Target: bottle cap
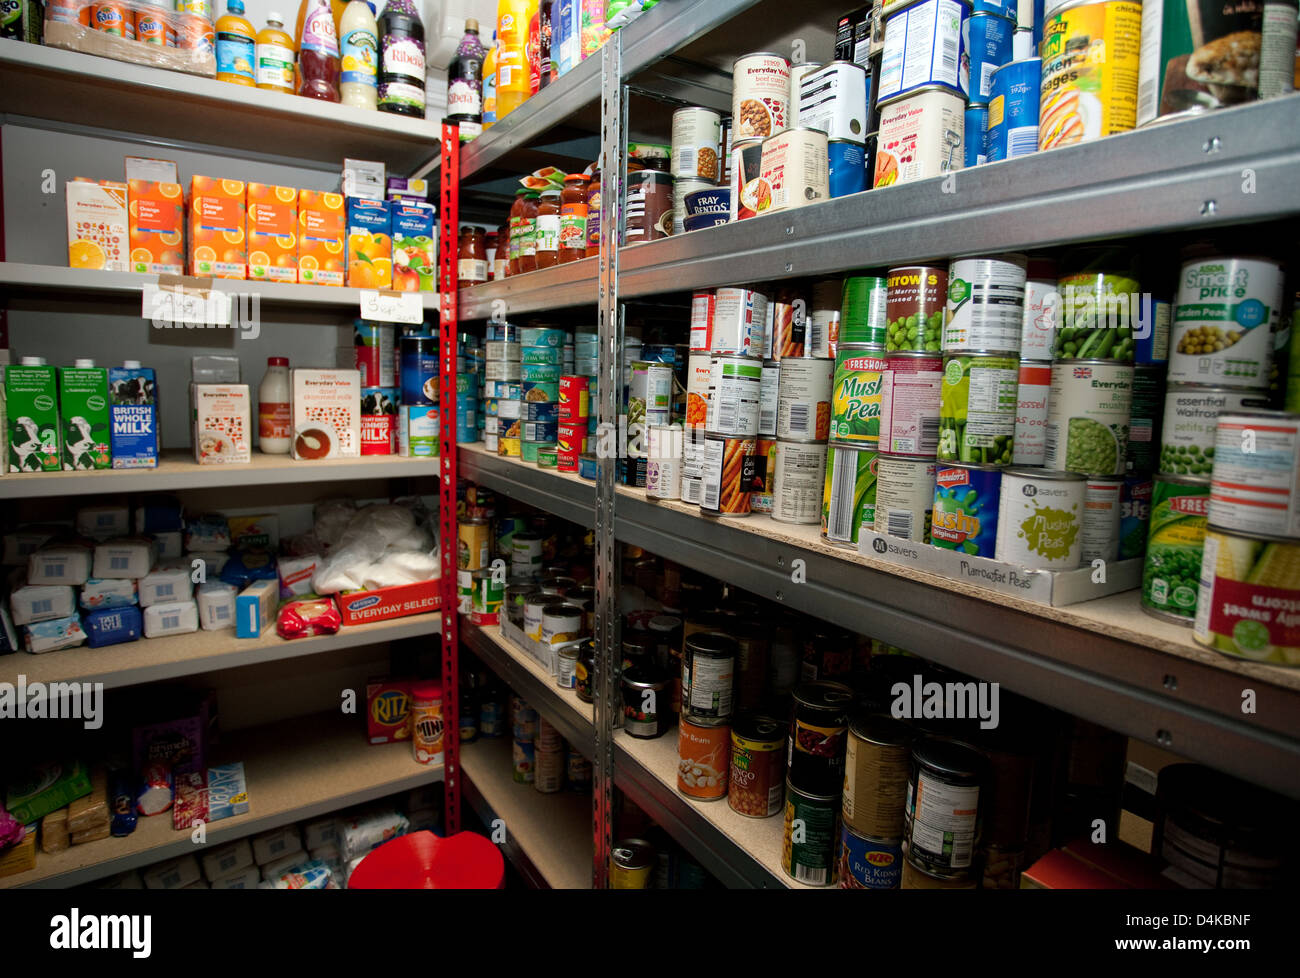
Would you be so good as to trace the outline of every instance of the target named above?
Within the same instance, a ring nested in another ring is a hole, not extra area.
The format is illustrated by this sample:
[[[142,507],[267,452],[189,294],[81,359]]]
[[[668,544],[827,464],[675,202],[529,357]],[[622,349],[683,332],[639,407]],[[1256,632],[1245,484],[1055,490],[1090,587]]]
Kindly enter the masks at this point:
[[[31,356],[23,356],[21,359],[21,366],[42,366],[46,365],[45,359],[43,357]]]
[[[243,0],[227,0],[227,9],[228,13],[242,16],[245,12],[245,8]]]
[[[141,369],[141,362],[137,360],[124,360],[123,365],[123,369]]]
[[[273,11],[272,12],[268,12],[267,17],[268,22],[283,25],[283,19],[282,15]]]
[[[268,358],[267,362],[268,366],[283,366],[285,367],[289,366],[289,359],[286,357],[273,356]]]
[[[479,33],[479,24],[477,20],[473,18],[468,18],[465,23],[465,30],[469,32]]]
[[[95,367],[95,361],[90,358],[77,358],[74,362],[74,368],[91,368]]]

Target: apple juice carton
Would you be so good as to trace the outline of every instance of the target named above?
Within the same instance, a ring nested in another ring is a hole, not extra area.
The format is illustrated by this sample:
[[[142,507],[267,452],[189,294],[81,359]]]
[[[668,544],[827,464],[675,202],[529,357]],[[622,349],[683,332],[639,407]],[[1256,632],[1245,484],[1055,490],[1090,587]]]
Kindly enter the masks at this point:
[[[78,179],[65,183],[69,267],[76,269],[99,269],[111,271],[127,271],[130,246],[128,227],[128,190],[125,182]]]
[[[435,258],[434,209],[427,205],[414,205],[391,203],[393,260],[392,267],[392,288],[397,291],[437,291],[437,270]]]
[[[176,183],[130,179],[128,183],[128,214],[131,270],[140,273],[181,275],[184,271],[184,204],[182,187]]]
[[[57,371],[55,367],[43,365],[12,365],[4,368],[4,381],[8,430],[8,470],[13,473],[58,471],[61,467],[60,429],[58,409]]]
[[[249,182],[247,189],[248,278],[254,280],[296,283],[298,279],[298,258],[297,241],[298,219],[298,190],[291,188]]]
[[[298,196],[298,281],[303,284],[343,286],[345,277],[345,220],[344,197],[340,194],[301,189]]]
[[[157,468],[159,458],[158,405],[154,370],[134,363],[121,367],[108,368],[108,386],[112,469]]]
[[[347,198],[347,237],[348,285],[355,288],[372,289],[390,289],[392,285],[392,241],[391,208],[388,202],[358,198]]]
[[[108,373],[105,368],[76,366],[59,368],[59,402],[62,431],[62,467],[65,471],[111,469],[110,439],[110,414],[108,402]]]
[[[190,201],[190,258],[191,274],[197,276],[242,280],[247,278],[246,215],[246,191],[243,181],[219,179],[196,175],[192,177]]]

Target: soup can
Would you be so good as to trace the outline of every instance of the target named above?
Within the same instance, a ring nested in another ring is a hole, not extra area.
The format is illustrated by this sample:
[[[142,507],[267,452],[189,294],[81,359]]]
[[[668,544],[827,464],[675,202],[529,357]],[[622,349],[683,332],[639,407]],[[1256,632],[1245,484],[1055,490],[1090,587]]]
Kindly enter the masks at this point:
[[[1210,486],[1203,481],[1180,476],[1157,474],[1153,484],[1141,596],[1142,609],[1156,617],[1184,625],[1191,625],[1197,612],[1198,589],[1210,503]]]
[[[734,141],[752,138],[766,138],[783,131],[789,123],[790,101],[790,63],[783,55],[770,52],[759,52],[740,57],[733,64],[732,120]]]
[[[909,352],[890,354],[886,359],[886,369],[882,376],[879,433],[880,450],[887,453],[933,459],[937,451],[944,360],[938,355]]]
[[[710,378],[706,429],[709,433],[731,437],[756,437],[759,432],[763,363],[759,360],[741,355],[716,355],[712,358]]]
[[[762,350],[768,298],[765,294],[749,289],[727,287],[715,291],[711,353],[747,356],[757,356]]]
[[[988,126],[985,143],[985,152],[989,162],[1022,157],[1038,151],[1040,99],[1042,60],[1036,56],[1020,60],[1012,61],[994,69],[991,75],[991,92],[988,110]]]
[[[948,267],[916,265],[890,268],[886,277],[885,317],[887,333],[885,343],[886,352],[909,351],[939,353],[942,349],[943,324],[948,290]]]
[[[721,436],[707,435],[704,442],[702,459],[700,508],[706,515],[729,516],[747,516],[750,511],[750,495],[755,483],[756,440],[752,438],[730,438]]]
[[[936,482],[932,516],[931,541],[934,546],[974,556],[995,558],[998,527],[1002,469],[995,466],[956,462],[940,464],[936,470]]]
[[[834,886],[838,880],[840,832],[840,811],[838,790],[817,795],[800,789],[787,782],[782,857],[782,869],[798,882],[813,886]],[[803,832],[795,833],[794,827],[797,821]]]
[[[1292,667],[1300,665],[1300,628],[1295,610],[1300,609],[1300,542],[1276,538],[1248,537],[1211,528],[1205,537],[1193,634],[1196,641],[1231,657]]]
[[[709,724],[688,719],[684,712],[679,722],[679,755],[677,786],[681,793],[696,800],[713,801],[722,799],[728,791],[730,744],[730,726],[725,722]]]
[[[778,522],[814,525],[819,521],[828,447],[824,444],[811,444],[778,441],[774,443],[771,517]]]
[[[842,829],[839,871],[839,887],[845,889],[891,890],[900,887],[904,859],[901,846],[901,839],[879,839],[861,835],[851,829],[846,821]]]
[[[1024,255],[1008,254],[985,258],[956,259],[949,266],[946,312],[942,344],[945,353],[985,351],[1018,353],[1022,330],[1027,261]]]
[[[1281,539],[1300,539],[1300,414],[1263,410],[1220,414],[1215,437],[1215,452],[1210,487],[1209,521],[1215,528],[1237,533]]]
[[[828,359],[790,358],[780,364],[777,381],[776,438],[787,441],[824,441],[829,437],[831,417],[831,389],[837,361]]]
[[[914,745],[910,762],[905,823],[908,858],[924,871],[945,878],[970,876],[979,837],[982,789],[988,777],[987,761],[976,751],[951,742],[928,739]]]
[[[864,67],[847,60],[837,60],[804,74],[797,88],[798,98],[798,119],[791,124],[811,128],[825,132],[831,141],[852,141],[860,146],[865,138],[867,117],[869,77]]]
[[[873,530],[877,533],[917,543],[930,543],[931,524],[934,501],[937,465],[934,460],[881,453],[877,459],[876,489]]]
[[[670,680],[667,673],[651,662],[638,664],[624,669],[622,675],[622,713],[624,730],[630,736],[646,739],[656,738],[664,733],[671,724],[671,713]]]
[[[758,213],[773,213],[798,208],[830,198],[828,144],[826,133],[815,129],[802,127],[783,131],[764,140],[760,177]]]
[[[895,840],[903,837],[911,747],[915,738],[910,728],[886,715],[859,715],[850,722],[846,744],[845,777],[843,796],[843,816],[846,829],[865,837]]]
[[[836,794],[837,800],[843,786],[847,727],[854,696],[851,687],[835,682],[822,680],[803,683],[795,687],[793,714],[787,746],[787,768],[790,783],[801,790],[819,794]]]
[[[1049,468],[1076,472],[1091,476],[1115,476],[1124,474],[1128,432],[1131,413],[1134,369],[1132,364],[1098,360],[1057,360],[1053,365],[1045,435],[1044,465]]]
[[[1013,449],[1013,464],[1020,465],[1040,466],[1044,463],[1046,451],[1046,428],[1051,388],[1051,364],[1038,361],[1020,360],[1017,391],[1017,407]]]
[[[748,817],[767,818],[782,811],[785,777],[785,726],[780,720],[762,715],[741,714],[731,727],[728,803],[733,810]]]
[[[876,444],[848,445],[831,443],[828,447],[822,502],[822,534],[832,543],[856,549],[861,526],[875,526],[877,502],[878,452]]]
[[[733,221],[755,217],[770,207],[770,199],[764,195],[766,184],[761,181],[763,138],[736,139],[732,145],[730,156],[730,175],[731,197],[729,217]]]
[[[880,102],[931,87],[939,87],[964,99],[971,87],[969,73],[971,61],[967,51],[969,8],[957,0],[920,0],[889,16],[885,22],[883,51],[876,97]]]
[[[1039,570],[1060,571],[1076,569],[1085,558],[1083,547],[1087,532],[1088,492],[1089,480],[1080,475],[1046,469],[1013,467],[1002,471],[994,555],[997,560]]]
[[[946,355],[944,362],[944,377],[941,393],[940,432],[937,456],[940,461],[1009,465],[1013,456],[1019,385],[1019,361],[1016,356],[997,353]]]
[[[881,276],[869,275],[850,275],[843,280],[841,303],[841,317],[838,343],[848,346],[861,346],[885,349],[888,337],[887,297],[888,293],[887,279]]]

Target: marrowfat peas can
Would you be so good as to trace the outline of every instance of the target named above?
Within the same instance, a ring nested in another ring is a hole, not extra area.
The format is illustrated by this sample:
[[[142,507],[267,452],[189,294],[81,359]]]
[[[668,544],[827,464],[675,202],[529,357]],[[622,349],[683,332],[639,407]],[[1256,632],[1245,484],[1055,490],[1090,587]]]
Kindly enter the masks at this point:
[[[1123,476],[1131,410],[1134,367],[1130,364],[1105,361],[1059,360],[1052,365],[1052,384],[1048,407],[1044,463],[1046,467],[1094,476]]]
[[[836,366],[835,359],[789,358],[782,361],[779,367],[777,387],[776,436],[780,440],[824,442],[829,436],[831,421],[831,399],[832,381]]]
[[[1149,527],[1153,481],[1149,476],[1130,476],[1125,478],[1121,501],[1120,546],[1119,559],[1124,560],[1142,557],[1145,552],[1147,535]]]
[[[1072,570],[1080,566],[1083,542],[1087,479],[1074,473],[1032,468],[1010,468],[1003,471],[1000,492],[997,534],[994,555],[997,560],[1039,570],[1057,571]]]
[[[1041,45],[1042,66],[1039,135],[1039,148],[1044,150],[1095,139],[1130,130],[1135,126],[1142,10],[1141,3],[1106,0],[1094,3],[1071,4],[1054,12],[1044,20]]]
[[[937,454],[938,460],[1007,465],[1012,461],[1018,403],[1019,363],[1017,357],[994,353],[951,355],[945,357],[941,402],[939,442]]]
[[[728,804],[736,813],[761,819],[777,814],[782,810],[785,782],[785,763],[786,729],[781,721],[765,716],[741,715],[731,727]]]
[[[995,70],[1009,63],[1012,59],[1012,38],[1015,28],[1014,21],[1000,15],[982,12],[973,14],[964,26],[968,35],[966,46],[970,59],[969,97],[972,101],[988,103],[993,96],[993,74]]]
[[[716,355],[712,357],[706,427],[709,433],[732,437],[755,437],[759,432],[763,362],[749,357],[732,355]]]
[[[842,347],[836,355],[831,403],[830,438],[835,442],[878,445],[880,434],[881,392],[884,372],[888,369],[888,363],[880,352]]]
[[[931,86],[938,86],[964,98],[970,89],[969,61],[965,47],[968,31],[969,9],[957,0],[921,0],[890,16],[885,23],[884,42],[876,99],[881,102]]]
[[[1057,290],[1058,278],[1055,260],[1031,256],[1028,260],[1020,348],[1020,356],[1026,360],[1050,361],[1053,357],[1055,337],[1060,315],[1060,294]]]
[[[904,860],[901,847],[901,839],[878,839],[859,835],[844,823],[842,830],[839,871],[839,887],[843,889],[857,889],[890,890],[899,888]]]
[[[1300,566],[1300,542],[1272,539],[1254,539],[1210,528],[1206,533],[1193,635],[1198,642],[1233,657],[1290,666],[1300,665],[1300,578],[1295,569]]]
[[[840,810],[838,794],[815,795],[802,791],[787,782],[782,857],[782,869],[798,882],[814,886],[834,886],[838,879],[840,832]],[[804,831],[796,834],[793,827],[797,819]]]
[[[775,459],[773,480],[771,517],[780,522],[799,524],[815,524],[819,521],[827,453],[827,445],[777,441],[775,445]]]
[[[918,543],[929,543],[931,538],[931,524],[935,490],[937,463],[932,459],[922,459],[881,453],[877,460],[877,475],[874,526],[874,532]]]
[[[862,192],[867,189],[866,152],[863,142],[844,139],[828,140],[828,188],[830,198],[839,198]]]
[[[1027,261],[1024,255],[1007,254],[988,258],[956,259],[949,266],[943,345],[944,352],[998,351],[1020,354]]]
[[[1209,521],[1215,527],[1233,532],[1291,540],[1300,539],[1300,414],[1280,411],[1253,411],[1220,415],[1216,435],[1210,496]]]
[[[725,797],[728,789],[728,767],[730,751],[730,727],[726,723],[716,724],[697,723],[683,714],[679,720],[679,759],[677,786],[681,793],[696,800],[713,801]]]
[[[1159,472],[1209,479],[1213,465],[1216,432],[1220,415],[1268,407],[1268,399],[1265,392],[1226,387],[1185,384],[1170,384],[1166,390],[1163,422],[1160,441]]]
[[[874,188],[927,179],[962,168],[965,98],[945,88],[933,87],[918,90],[881,106],[873,182]]]
[[[685,107],[675,111],[672,116],[670,173],[676,178],[700,179],[716,184],[722,175],[719,156],[721,136],[721,116],[716,110],[700,107]]]
[[[838,343],[847,346],[859,345],[884,347],[889,335],[887,309],[888,286],[886,277],[870,275],[852,275],[843,280],[841,303],[841,318]]]
[[[856,716],[850,723],[846,748],[845,777],[843,793],[843,816],[846,829],[859,835],[877,839],[900,839],[904,831],[906,792],[912,743],[915,737],[910,728],[891,717],[880,715]]]
[[[1051,387],[1051,363],[1021,360],[1019,368],[1016,423],[1014,437],[1013,464],[1040,466],[1044,463],[1046,448],[1046,426]]]
[[[851,141],[861,145],[866,135],[869,76],[863,66],[839,59],[803,75],[797,87],[792,90],[792,100],[797,96],[799,104],[797,126],[824,131],[831,141]]]
[[[856,548],[860,527],[873,527],[876,522],[878,445],[870,443],[848,445],[833,443],[828,446],[822,505],[822,533],[830,542]]]
[[[942,388],[942,356],[910,352],[890,354],[886,359],[887,367],[882,377],[879,440],[882,452],[933,459],[937,451]]]
[[[1184,263],[1180,272],[1179,287],[1173,313],[1168,378],[1170,382],[1214,383],[1256,389],[1268,388],[1273,356],[1273,332],[1279,328],[1283,291],[1283,271],[1279,262],[1269,258],[1213,257]]]
[[[988,104],[970,103],[965,110],[963,132],[963,167],[969,169],[987,162],[986,147],[988,116]]]
[[[750,496],[755,480],[756,438],[730,438],[721,436],[707,435],[704,442],[701,476],[701,496],[699,504],[704,514],[722,516],[747,516],[750,512]]]
[[[931,543],[936,547],[957,551],[974,556],[995,558],[999,518],[1001,469],[994,466],[958,462],[939,464],[936,469],[936,482],[931,525]]]
[[[905,832],[909,860],[928,873],[947,878],[969,876],[979,838],[982,789],[989,777],[986,759],[974,750],[951,742],[930,739],[913,746],[907,790]]]
[[[1141,602],[1143,608],[1159,617],[1190,626],[1196,613],[1197,594],[1210,499],[1210,486],[1182,476],[1156,475],[1152,492],[1150,519],[1143,575]]]
[[[784,130],[789,123],[790,79],[789,61],[778,53],[760,52],[739,57],[733,64],[733,86],[732,113],[735,141],[756,137],[765,138]]]
[[[769,206],[760,209],[759,213],[773,213],[805,206],[830,198],[828,144],[826,133],[815,129],[802,127],[785,130],[764,140],[760,180],[767,188],[759,190],[760,198],[766,197]]]
[[[1111,561],[1119,559],[1123,485],[1125,480],[1118,477],[1088,477],[1081,536],[1083,540],[1081,560],[1086,566],[1096,560]]]
[[[713,326],[711,340],[711,353],[747,356],[756,356],[761,352],[768,301],[765,294],[750,289],[729,287],[716,290],[714,301]]]
[[[902,266],[888,270],[885,315],[887,325],[886,352],[909,351],[939,353],[942,349],[942,332],[948,289],[948,269],[932,266]]]
[[[985,148],[988,162],[1018,158],[1038,151],[1041,76],[1042,62],[1038,56],[1010,62],[994,70],[991,79],[991,90]]]
[[[683,430],[680,425],[653,425],[648,428],[648,452],[646,486],[646,494],[648,498],[671,500],[680,499],[682,466]]]

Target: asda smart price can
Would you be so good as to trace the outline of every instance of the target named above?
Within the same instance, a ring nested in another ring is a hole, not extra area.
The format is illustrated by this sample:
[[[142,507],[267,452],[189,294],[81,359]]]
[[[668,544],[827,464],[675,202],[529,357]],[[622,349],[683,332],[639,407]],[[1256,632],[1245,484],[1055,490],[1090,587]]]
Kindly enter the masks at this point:
[[[1283,268],[1274,259],[1219,256],[1185,262],[1181,268],[1176,302],[1173,313],[1168,378],[1171,383],[1204,383],[1256,389],[1268,388],[1273,357],[1273,332],[1278,329],[1283,298]]]

